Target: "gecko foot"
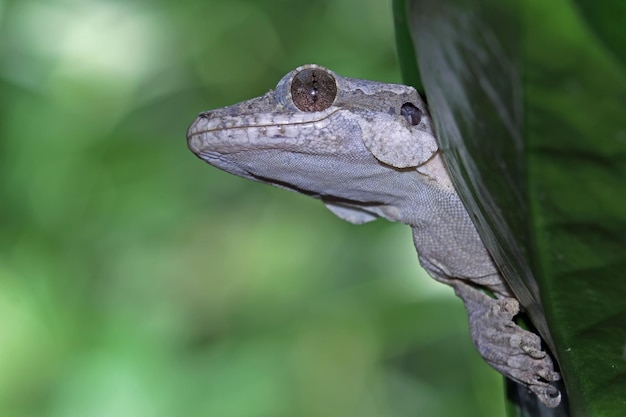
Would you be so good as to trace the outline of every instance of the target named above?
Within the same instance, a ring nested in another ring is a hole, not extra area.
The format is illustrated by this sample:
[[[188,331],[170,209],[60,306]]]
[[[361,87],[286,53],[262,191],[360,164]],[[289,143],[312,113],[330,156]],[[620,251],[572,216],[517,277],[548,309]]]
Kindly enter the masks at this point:
[[[519,302],[513,298],[493,299],[474,287],[462,283],[454,286],[456,293],[463,299],[469,316],[471,336],[474,344],[481,355],[488,364],[511,379],[521,383],[538,396],[541,401],[548,407],[556,407],[560,402],[561,396],[559,390],[549,383],[559,380],[560,376],[554,369],[552,359],[541,347],[541,340],[539,336],[523,329],[513,322],[513,317],[519,313]]]

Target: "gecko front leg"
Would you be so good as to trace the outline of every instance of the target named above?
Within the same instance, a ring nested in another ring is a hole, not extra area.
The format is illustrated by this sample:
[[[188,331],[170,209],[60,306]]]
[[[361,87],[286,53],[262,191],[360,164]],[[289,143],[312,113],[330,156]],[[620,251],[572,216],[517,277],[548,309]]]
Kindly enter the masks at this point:
[[[454,281],[449,284],[454,288],[455,292],[464,302],[468,315],[472,340],[477,349],[488,364],[503,374],[524,385],[538,396],[541,401],[549,407],[556,407],[560,401],[560,392],[549,383],[560,379],[560,375],[553,370],[553,363],[550,357],[541,347],[541,339],[535,334],[521,328],[512,320],[520,311],[518,300],[511,298],[503,298],[497,299],[490,297],[482,291],[462,281]]]

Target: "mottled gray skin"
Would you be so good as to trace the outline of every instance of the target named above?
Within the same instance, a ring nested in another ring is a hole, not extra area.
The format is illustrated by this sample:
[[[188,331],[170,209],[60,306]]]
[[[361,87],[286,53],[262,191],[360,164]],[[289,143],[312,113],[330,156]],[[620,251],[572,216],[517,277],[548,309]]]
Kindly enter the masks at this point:
[[[197,156],[210,164],[235,175],[303,193],[322,200],[330,210],[341,218],[354,223],[363,223],[379,217],[411,226],[420,262],[434,279],[451,286],[466,306],[473,343],[489,365],[508,377],[526,386],[547,406],[554,407],[560,403],[560,392],[548,383],[560,378],[553,368],[552,359],[542,350],[540,337],[519,327],[511,320],[519,311],[519,304],[500,274],[482,242],[449,177],[433,133],[425,104],[413,87],[341,77],[329,70],[315,65],[305,65],[289,73],[268,94],[231,106],[201,113],[187,131],[188,146]],[[292,98],[291,84],[297,73],[311,69],[323,71],[335,80],[337,92],[331,106],[320,111],[300,111]],[[410,103],[422,112],[419,123],[400,114],[404,103]],[[489,290],[495,297],[488,296],[483,290]]]

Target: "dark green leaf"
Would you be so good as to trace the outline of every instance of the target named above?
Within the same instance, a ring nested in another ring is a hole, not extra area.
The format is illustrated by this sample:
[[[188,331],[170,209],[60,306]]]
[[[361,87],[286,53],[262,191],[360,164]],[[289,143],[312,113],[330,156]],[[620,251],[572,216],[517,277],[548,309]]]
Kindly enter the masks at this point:
[[[458,1],[417,0],[407,1],[406,10],[422,80],[446,160],[462,196],[491,252],[532,320],[557,356],[569,394],[573,416],[626,416],[626,278],[626,116],[626,83],[624,75],[624,15],[622,3],[577,1],[576,6],[566,2]]]

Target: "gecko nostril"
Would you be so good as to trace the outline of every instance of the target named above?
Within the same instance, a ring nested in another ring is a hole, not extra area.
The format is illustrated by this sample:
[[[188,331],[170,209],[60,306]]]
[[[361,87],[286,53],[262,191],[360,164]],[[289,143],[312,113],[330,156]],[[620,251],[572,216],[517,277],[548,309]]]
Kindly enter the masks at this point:
[[[200,113],[197,118],[208,119],[210,118],[212,113],[211,111],[207,111],[207,112]]]

